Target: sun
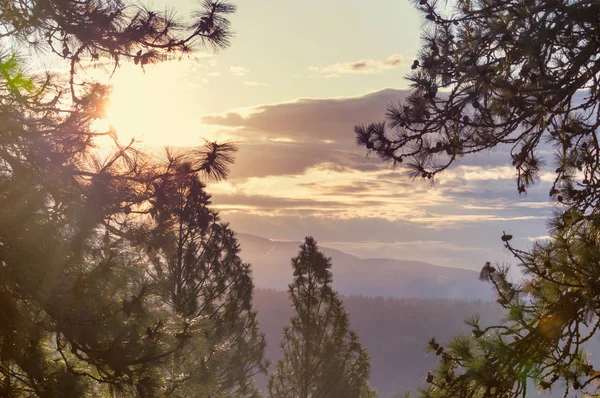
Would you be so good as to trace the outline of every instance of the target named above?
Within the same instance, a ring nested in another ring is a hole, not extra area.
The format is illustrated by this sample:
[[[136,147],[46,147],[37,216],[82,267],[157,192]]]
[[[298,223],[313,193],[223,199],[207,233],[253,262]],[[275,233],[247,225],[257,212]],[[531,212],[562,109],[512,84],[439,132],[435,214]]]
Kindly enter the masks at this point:
[[[112,90],[106,109],[103,124],[114,130],[121,145],[127,145],[133,140],[138,147],[188,146],[198,145],[210,134],[201,122],[201,113],[194,107],[196,96],[202,92],[194,83],[190,64],[183,61],[174,61],[150,66],[144,70],[134,65],[122,65],[109,80]]]
[[[133,140],[139,144],[154,146],[169,145],[160,133],[161,120],[164,116],[163,110],[159,108],[159,103],[166,100],[173,101],[172,97],[167,99],[161,96],[159,87],[162,82],[155,79],[151,80],[141,72],[127,65],[117,72],[110,82],[112,90],[106,109],[105,119],[115,131],[121,144],[128,144]]]

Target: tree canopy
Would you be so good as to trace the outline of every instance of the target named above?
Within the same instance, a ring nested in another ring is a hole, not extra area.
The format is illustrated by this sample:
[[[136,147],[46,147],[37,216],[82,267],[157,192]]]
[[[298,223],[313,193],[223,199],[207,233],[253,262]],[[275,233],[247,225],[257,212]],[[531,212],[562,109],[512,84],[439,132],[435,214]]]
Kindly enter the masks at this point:
[[[206,143],[180,154],[167,153],[162,161],[136,150],[134,142],[122,143],[114,130],[98,131],[93,122],[102,117],[111,88],[86,79],[80,71],[97,63],[107,63],[112,69],[129,60],[142,67],[202,48],[225,49],[231,36],[227,16],[236,10],[233,4],[219,0],[203,0],[191,24],[174,19],[175,12],[159,12],[136,4],[117,1],[43,1],[9,2],[0,5],[0,33],[6,49],[0,56],[0,291],[0,395],[8,397],[94,396],[108,394],[147,397],[170,395],[250,396],[257,394],[248,375],[264,369],[264,343],[251,308],[252,283],[247,265],[241,262],[233,233],[208,206],[210,202],[201,180],[226,178],[235,148],[230,143]],[[27,58],[19,55],[20,48],[50,53],[69,62],[66,75],[28,72]],[[115,149],[108,155],[95,147],[99,136],[111,137]]]
[[[183,396],[197,396],[201,390],[206,396],[218,397],[257,396],[257,392],[253,385],[253,376],[259,372],[266,372],[266,364],[263,360],[265,345],[264,336],[259,332],[256,313],[252,311],[253,284],[250,272],[250,265],[243,263],[239,256],[239,246],[232,231],[227,224],[221,223],[217,212],[210,209],[210,198],[197,174],[186,173],[161,182],[160,188],[165,200],[162,212],[156,215],[162,220],[156,227],[148,244],[151,248],[148,252],[149,274],[158,287],[163,303],[176,315],[186,320],[188,327],[185,333],[195,343],[176,353],[172,373],[184,375],[182,385],[172,389]],[[154,338],[161,330],[162,324],[147,329],[147,338]],[[192,324],[198,329],[194,333]]]
[[[424,18],[423,45],[409,77],[412,90],[405,102],[388,107],[387,121],[355,126],[357,142],[387,161],[397,164],[405,162],[412,178],[433,179],[464,156],[496,148],[506,148],[515,171],[518,192],[522,194],[538,180],[540,171],[554,171],[554,180],[548,195],[558,204],[556,213],[549,223],[551,239],[525,251],[512,247],[510,234],[504,233],[501,240],[515,258],[525,277],[518,283],[511,281],[507,266],[484,264],[481,278],[491,282],[501,304],[509,314],[506,324],[485,327],[471,319],[472,336],[459,336],[445,347],[432,339],[429,347],[441,357],[439,370],[426,375],[431,387],[422,394],[428,397],[510,397],[525,396],[532,380],[538,389],[565,389],[564,394],[582,389],[597,394],[598,372],[585,353],[585,343],[596,335],[600,310],[597,291],[599,254],[598,250],[600,153],[597,130],[600,125],[598,82],[600,70],[598,61],[600,4],[591,0],[514,1],[494,0],[460,0],[453,2],[415,0],[414,4]]]
[[[405,161],[413,177],[432,179],[463,156],[506,145],[510,147],[510,160],[516,171],[517,188],[522,194],[535,181],[544,162],[554,161],[556,178],[550,193],[559,202],[590,212],[597,206],[598,198],[598,144],[596,133],[598,126],[598,38],[596,19],[600,12],[598,3],[592,0],[562,1],[529,0],[516,2],[500,0],[460,0],[448,3],[434,0],[414,0],[415,5],[425,20],[423,43],[419,56],[412,65],[413,72],[408,78],[411,83],[412,92],[405,102],[388,107],[386,122],[356,126],[357,142],[386,160],[397,164]],[[551,152],[549,160],[543,152]]]
[[[443,347],[432,338],[429,349],[442,357],[440,367],[426,378],[432,387],[423,393],[423,397],[485,397],[489,396],[512,397],[525,396],[532,388],[539,391],[551,390],[555,394],[581,393],[597,394],[600,375],[595,362],[584,352],[591,339],[597,338],[597,331],[600,324],[597,281],[600,276],[597,266],[600,252],[598,227],[587,222],[555,231],[549,241],[536,243],[531,252],[513,248],[507,239],[505,245],[518,260],[525,277],[521,283],[510,282],[507,267],[494,267],[487,263],[482,270],[480,278],[490,281],[498,295],[498,301],[507,311],[508,316],[504,323],[483,327],[476,316],[467,322],[472,326],[472,334],[459,336]]]

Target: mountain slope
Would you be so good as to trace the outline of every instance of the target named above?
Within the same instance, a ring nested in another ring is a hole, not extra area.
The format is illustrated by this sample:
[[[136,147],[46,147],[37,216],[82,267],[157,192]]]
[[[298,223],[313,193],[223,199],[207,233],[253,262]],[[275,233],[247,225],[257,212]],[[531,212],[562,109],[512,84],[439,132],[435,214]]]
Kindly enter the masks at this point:
[[[443,267],[422,262],[391,259],[361,259],[335,249],[321,247],[322,252],[332,258],[334,289],[345,295],[355,295],[406,298],[448,298],[464,300],[493,300],[491,286],[480,281],[476,272],[463,269]],[[299,242],[289,242],[275,241],[247,234],[237,234],[241,247],[241,256],[243,260],[252,264],[254,280],[257,287],[285,290],[292,279],[292,268],[289,260],[297,254]]]
[[[470,328],[465,325],[463,321],[475,314],[481,314],[482,324],[496,323],[504,314],[496,303],[477,301],[470,302],[442,299],[415,299],[375,298],[351,296],[341,296],[350,318],[350,328],[358,333],[361,344],[371,353],[371,386],[377,389],[381,398],[389,398],[398,393],[413,391],[425,385],[424,380],[427,371],[434,369],[440,359],[434,354],[425,354],[428,339],[434,337],[441,343],[460,333],[470,333]],[[259,326],[266,335],[267,345],[266,358],[275,362],[283,357],[279,346],[283,329],[289,322],[294,313],[287,293],[272,290],[256,289],[253,302],[254,308],[258,313]],[[258,386],[264,390],[267,384],[267,378],[261,375],[257,377]]]

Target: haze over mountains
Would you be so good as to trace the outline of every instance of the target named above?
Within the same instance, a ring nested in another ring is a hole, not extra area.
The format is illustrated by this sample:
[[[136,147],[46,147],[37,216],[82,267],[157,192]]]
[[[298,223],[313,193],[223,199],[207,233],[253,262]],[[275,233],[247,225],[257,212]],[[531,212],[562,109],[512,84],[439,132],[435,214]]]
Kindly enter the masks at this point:
[[[437,266],[423,262],[380,258],[364,259],[321,245],[320,250],[332,259],[333,286],[343,297],[344,304],[350,315],[350,327],[358,332],[361,342],[371,355],[371,385],[385,398],[422,387],[426,372],[436,367],[436,355],[426,355],[425,350],[428,339],[435,336],[442,343],[458,333],[471,333],[464,320],[477,313],[482,314],[485,322],[497,322],[502,316],[502,310],[493,301],[491,286],[478,280],[478,273],[470,270]],[[288,324],[293,313],[286,291],[292,278],[291,258],[297,255],[300,242],[276,241],[248,234],[238,233],[242,260],[251,263],[256,289],[253,302],[258,315],[261,331],[266,334],[267,342],[266,358],[274,362],[281,359],[280,343],[283,328]],[[257,382],[262,389],[266,388],[266,377],[258,375]]]
[[[478,272],[463,269],[443,267],[422,262],[391,259],[362,259],[335,249],[319,246],[320,250],[332,259],[334,288],[342,294],[342,299],[350,318],[350,328],[358,333],[361,344],[370,352],[371,384],[381,398],[395,398],[410,391],[412,396],[425,385],[424,379],[427,372],[436,368],[439,358],[433,353],[426,354],[427,341],[434,336],[442,345],[461,333],[471,334],[471,328],[465,324],[465,320],[475,315],[480,316],[482,325],[499,324],[506,318],[506,312],[494,301],[491,286],[478,280]],[[272,361],[271,370],[282,356],[280,345],[283,328],[288,325],[294,313],[286,291],[293,277],[290,259],[296,256],[300,242],[277,241],[238,232],[237,237],[242,249],[241,256],[244,261],[251,263],[256,288],[252,305],[258,314],[259,325],[267,340],[266,359]],[[256,375],[258,387],[265,391],[268,379],[263,375]],[[527,397],[553,397],[555,394],[541,394],[532,388]],[[593,341],[588,348],[594,353],[600,352],[599,342]]]
[[[459,333],[471,333],[471,329],[464,324],[464,320],[476,314],[481,314],[482,325],[498,322],[505,314],[497,303],[478,301],[470,302],[446,299],[403,299],[376,297],[343,296],[342,300],[350,318],[350,328],[358,333],[361,344],[369,351],[371,367],[371,386],[377,390],[380,398],[390,398],[399,393],[413,391],[425,385],[425,377],[428,371],[436,368],[439,358],[434,353],[426,354],[427,341],[434,336],[438,342],[445,342]],[[283,357],[279,346],[283,329],[289,322],[294,313],[287,293],[268,289],[256,289],[253,302],[254,308],[258,313],[259,326],[262,332],[266,334],[267,346],[265,357],[269,360],[275,362]],[[267,384],[265,376],[258,376],[257,384],[264,390]]]
[[[422,262],[380,258],[362,259],[335,249],[320,246],[321,251],[332,259],[333,287],[343,295],[360,295],[374,297],[417,298],[445,298],[463,300],[493,300],[492,290],[489,285],[478,280],[478,273],[470,270],[437,266]],[[286,290],[292,279],[291,257],[296,256],[300,242],[291,242],[275,241],[248,234],[237,234],[241,247],[241,256],[244,261],[252,264],[253,275],[256,287],[279,290]]]

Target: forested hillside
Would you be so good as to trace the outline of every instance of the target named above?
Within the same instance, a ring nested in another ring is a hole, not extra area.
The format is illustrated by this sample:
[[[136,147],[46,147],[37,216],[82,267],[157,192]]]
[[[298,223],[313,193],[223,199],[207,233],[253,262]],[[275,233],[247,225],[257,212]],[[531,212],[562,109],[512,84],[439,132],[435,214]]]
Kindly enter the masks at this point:
[[[499,306],[492,302],[474,301],[473,302],[443,299],[401,299],[377,297],[351,296],[341,296],[350,317],[350,327],[360,335],[360,343],[367,348],[371,356],[371,386],[379,391],[380,397],[387,398],[396,393],[412,390],[423,384],[427,372],[435,367],[437,357],[432,353],[426,356],[425,351],[428,339],[434,337],[441,342],[445,342],[460,332],[470,333],[470,329],[463,323],[464,319],[479,312],[484,323],[490,323],[502,318],[503,314]],[[254,308],[258,312],[259,326],[266,335],[267,343],[266,358],[273,362],[281,358],[279,346],[284,326],[288,324],[293,311],[286,292],[267,289],[256,289],[254,296]],[[258,386],[264,389],[267,378],[259,377]]]

